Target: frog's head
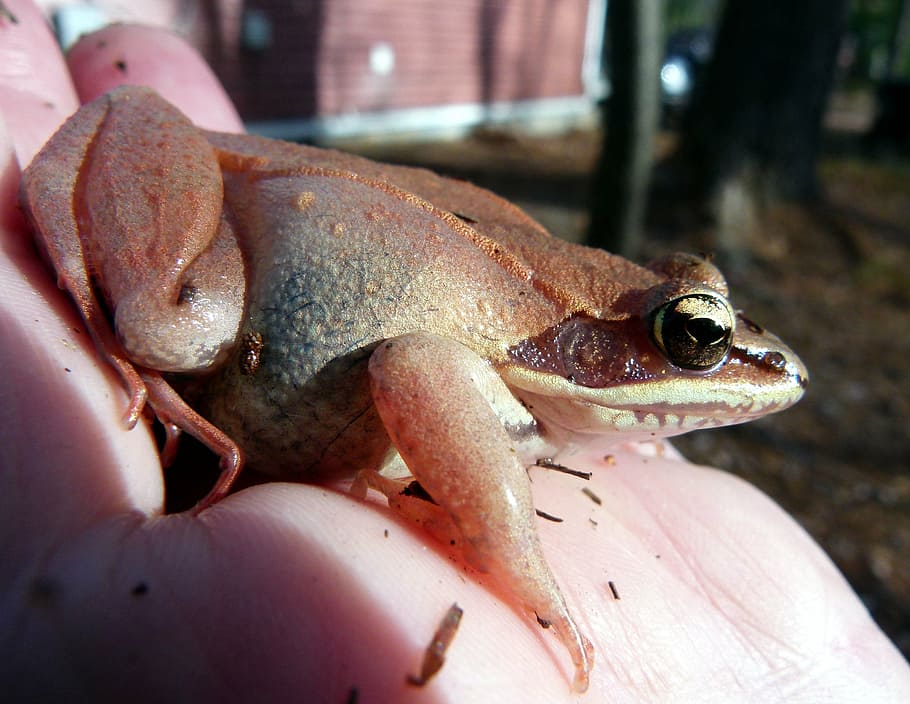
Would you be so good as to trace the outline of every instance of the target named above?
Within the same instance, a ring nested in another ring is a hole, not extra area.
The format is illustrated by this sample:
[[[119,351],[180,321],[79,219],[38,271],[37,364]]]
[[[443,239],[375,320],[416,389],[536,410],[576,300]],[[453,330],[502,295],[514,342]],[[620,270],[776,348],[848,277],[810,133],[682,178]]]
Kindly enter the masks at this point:
[[[808,372],[796,354],[779,339],[733,309],[728,300],[726,283],[718,270],[706,260],[685,255],[673,255],[648,266],[667,278],[645,289],[629,291],[612,304],[609,316],[574,313],[535,337],[521,341],[510,349],[508,361],[499,368],[500,375],[536,418],[575,432],[615,434],[623,439],[642,439],[676,435],[695,429],[741,423],[788,407],[800,399],[808,384]]]

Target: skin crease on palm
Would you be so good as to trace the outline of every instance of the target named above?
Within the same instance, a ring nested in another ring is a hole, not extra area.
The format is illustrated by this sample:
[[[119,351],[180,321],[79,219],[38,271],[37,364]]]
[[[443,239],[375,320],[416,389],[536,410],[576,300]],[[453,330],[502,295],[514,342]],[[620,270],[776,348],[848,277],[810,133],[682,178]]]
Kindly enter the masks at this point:
[[[699,701],[910,701],[910,670],[823,553],[788,516],[751,486],[721,472],[684,463],[671,450],[608,448],[601,439],[564,462],[595,473],[590,482],[541,469],[531,469],[536,506],[566,520],[538,525],[548,559],[597,654],[587,695],[571,693],[571,666],[558,640],[520,612],[478,574],[378,501],[358,502],[337,488],[271,482],[244,489],[198,516],[162,516],[163,488],[155,444],[144,425],[127,432],[120,421],[127,401],[119,379],[96,356],[77,315],[36,256],[15,205],[19,169],[78,103],[70,75],[83,102],[122,82],[150,84],[205,128],[240,131],[240,121],[209,71],[189,47],[159,31],[118,26],[83,40],[63,63],[37,11],[25,2],[6,2],[19,23],[0,20],[0,102],[6,138],[0,193],[2,199],[2,408],[0,412],[0,600],[0,690],[13,701],[346,701],[355,689],[360,701],[694,702]],[[454,601],[465,610],[441,673],[420,691],[407,684],[440,620]],[[583,485],[603,500],[599,506],[581,492]]]

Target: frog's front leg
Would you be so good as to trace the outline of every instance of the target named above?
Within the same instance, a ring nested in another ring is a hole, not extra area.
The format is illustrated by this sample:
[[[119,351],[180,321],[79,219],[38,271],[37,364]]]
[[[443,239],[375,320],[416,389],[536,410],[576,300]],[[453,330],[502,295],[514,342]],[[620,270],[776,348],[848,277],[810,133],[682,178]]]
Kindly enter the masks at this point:
[[[467,545],[465,552],[480,570],[489,572],[517,597],[525,608],[535,613],[540,621],[551,624],[569,651],[575,667],[574,687],[580,691],[586,690],[594,649],[570,616],[564,598],[544,558],[536,528],[529,479],[513,438],[533,431],[533,419],[486,362],[474,352],[456,341],[428,333],[412,333],[385,341],[374,352],[369,365],[373,400],[396,449],[420,484],[448,516]]]

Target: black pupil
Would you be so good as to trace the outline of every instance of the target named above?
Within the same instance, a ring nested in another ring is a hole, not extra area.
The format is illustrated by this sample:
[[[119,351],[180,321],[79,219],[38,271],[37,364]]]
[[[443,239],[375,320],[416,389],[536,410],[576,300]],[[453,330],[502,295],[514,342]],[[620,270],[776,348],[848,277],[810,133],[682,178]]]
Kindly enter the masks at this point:
[[[696,317],[688,320],[685,325],[686,332],[698,343],[705,346],[715,344],[723,340],[726,334],[725,328],[712,319],[703,317]]]

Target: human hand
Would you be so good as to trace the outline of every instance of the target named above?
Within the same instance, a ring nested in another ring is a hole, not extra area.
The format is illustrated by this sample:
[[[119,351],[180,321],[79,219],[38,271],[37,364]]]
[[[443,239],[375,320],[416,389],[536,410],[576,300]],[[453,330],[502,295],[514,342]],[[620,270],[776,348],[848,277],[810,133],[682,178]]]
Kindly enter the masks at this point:
[[[447,551],[376,502],[357,502],[333,488],[272,482],[242,490],[197,517],[161,514],[163,487],[155,443],[144,426],[127,433],[121,423],[126,400],[119,378],[97,358],[76,314],[34,253],[14,203],[19,168],[9,154],[0,181],[3,298],[0,316],[3,421],[0,425],[0,483],[2,690],[11,700],[180,700],[345,701],[355,689],[363,701],[573,700],[570,662],[556,639]],[[563,462],[595,473],[585,486],[603,501],[598,506],[582,493],[580,479],[532,468],[536,505],[564,523],[539,522],[544,549],[580,626],[598,649],[587,701],[643,701],[906,700],[910,691],[910,671],[819,548],[780,509],[750,486],[726,474],[688,464],[671,455],[652,457],[595,443]],[[69,70],[84,101],[125,80],[152,85],[204,127],[239,131],[240,124],[213,77],[185,46],[161,32],[117,26],[83,41],[65,68],[33,7],[8,1],[20,24],[0,24],[5,71],[0,109],[23,164],[76,105]],[[457,600],[465,614],[440,674],[420,692],[407,685],[442,615]]]

